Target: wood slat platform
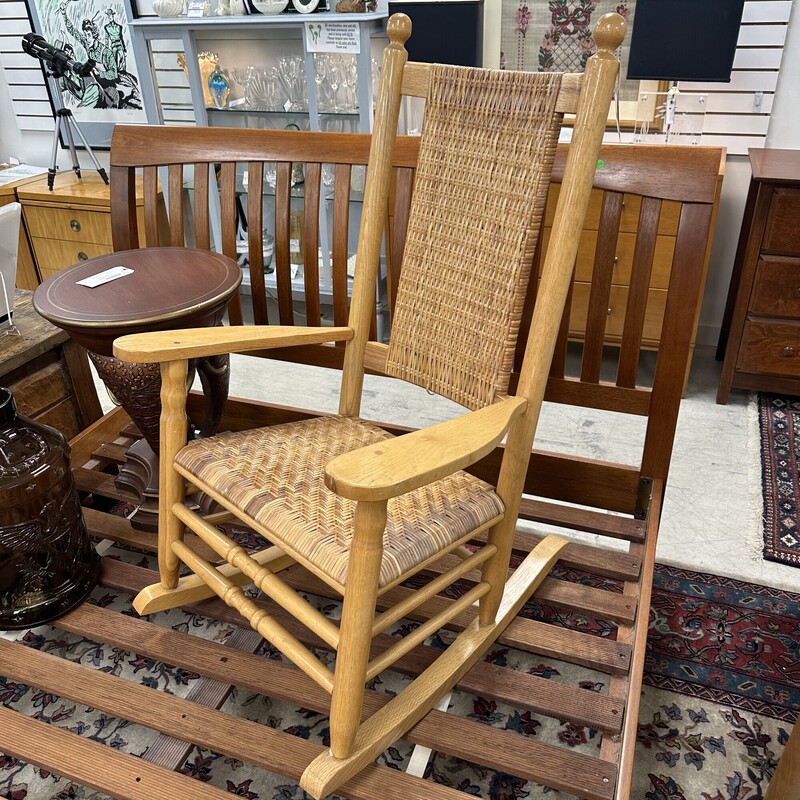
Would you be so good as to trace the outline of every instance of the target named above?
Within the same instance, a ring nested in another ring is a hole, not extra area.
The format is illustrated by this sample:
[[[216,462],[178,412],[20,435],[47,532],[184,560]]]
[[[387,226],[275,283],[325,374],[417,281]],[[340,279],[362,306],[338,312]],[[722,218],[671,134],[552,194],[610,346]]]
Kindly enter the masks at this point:
[[[0,751],[119,798],[221,797],[226,793],[177,773],[193,743],[295,781],[321,749],[318,744],[220,711],[233,685],[327,715],[330,697],[294,667],[255,654],[262,641],[234,610],[211,598],[186,609],[237,627],[225,645],[162,627],[156,622],[85,603],[53,624],[57,629],[202,675],[183,699],[18,644],[0,641],[0,674],[160,732],[154,744],[138,759],[11,711],[0,709]],[[497,644],[606,674],[605,691],[592,691],[481,661],[457,684],[457,690],[540,716],[596,729],[604,742],[595,756],[433,709],[407,735],[408,742],[591,800],[616,800],[618,741],[626,725],[627,689],[632,671],[642,667],[632,657],[638,594],[626,588],[635,585],[649,556],[637,541],[652,521],[601,518],[581,513],[573,526],[633,540],[628,553],[574,542],[567,547],[561,566],[597,577],[598,589],[550,576],[535,599],[565,615],[571,611],[604,620],[611,635],[603,638],[520,615],[508,628]],[[128,499],[113,486],[125,443],[139,435],[119,408],[73,440],[73,467],[80,491],[111,500]],[[459,798],[460,791],[374,764],[352,780],[338,794],[353,798]],[[156,549],[155,536],[133,529],[128,519],[100,510],[110,502],[84,509],[91,536],[152,554]],[[157,579],[152,571],[121,560],[103,558],[102,585],[130,596]],[[270,601],[259,598],[257,602],[306,645],[325,650],[326,645]],[[394,671],[414,677],[431,664],[439,651],[423,644],[399,660]],[[325,598],[333,595],[323,583],[293,567],[283,573],[293,587]],[[415,612],[414,620],[427,619],[455,600],[438,594]],[[515,537],[515,552],[522,556],[542,538],[520,529]],[[367,692],[364,714],[375,712],[389,697],[379,691]],[[373,658],[398,640],[387,633],[374,638]],[[398,586],[379,599],[382,607],[414,590]],[[472,611],[457,616],[448,626],[456,632],[468,624]],[[537,518],[547,519],[546,504],[537,501],[528,507]],[[549,524],[567,524],[568,516],[559,505]],[[427,570],[432,577],[447,565],[441,562]],[[191,544],[209,558],[201,541]],[[465,576],[465,590],[476,576]]]

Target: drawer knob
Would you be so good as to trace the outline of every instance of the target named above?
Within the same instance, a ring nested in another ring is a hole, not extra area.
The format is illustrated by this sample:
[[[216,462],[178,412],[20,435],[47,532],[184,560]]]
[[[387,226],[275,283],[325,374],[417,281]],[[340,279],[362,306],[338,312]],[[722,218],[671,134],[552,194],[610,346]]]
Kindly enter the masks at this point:
[[[794,290],[794,295],[796,298],[800,298],[800,287],[799,287]]]
[[[796,350],[793,346],[788,346],[783,348],[782,352],[782,356],[786,358],[794,357]]]
[[[618,257],[620,256],[614,256],[613,263],[615,264],[619,263],[620,258]]]
[[[613,310],[612,307],[608,307],[607,310],[607,315],[610,316],[613,314]]]
[[[79,251],[77,255],[79,260],[82,261],[88,260],[88,256],[85,252],[81,251]]]
[[[78,220],[74,219],[73,218],[70,222],[70,226],[73,231],[77,233],[81,230],[81,226]]]

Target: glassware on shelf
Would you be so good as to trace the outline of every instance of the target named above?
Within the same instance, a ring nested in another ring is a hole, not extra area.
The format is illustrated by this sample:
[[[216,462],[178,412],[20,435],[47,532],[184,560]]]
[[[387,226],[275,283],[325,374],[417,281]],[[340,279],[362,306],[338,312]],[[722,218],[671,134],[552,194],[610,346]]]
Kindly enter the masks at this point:
[[[227,107],[231,87],[230,80],[225,72],[217,64],[214,70],[208,77],[208,86],[210,94],[214,107],[221,109]]]
[[[242,87],[244,96],[246,109],[261,111],[278,111],[286,98],[284,97],[286,90],[278,88],[278,79],[276,67],[266,68],[249,65],[242,67],[237,67],[232,70],[232,75],[235,82]]]
[[[249,89],[252,98],[251,107],[257,110],[274,110],[276,107],[276,83],[273,71],[265,68],[253,67],[253,73]]]
[[[242,88],[246,108],[253,108],[253,95],[252,84],[255,79],[255,75],[256,67],[248,65],[249,66],[236,67],[231,70],[232,79]]]
[[[270,274],[275,271],[272,262],[274,251],[274,238],[266,229],[262,233],[263,261],[264,274]]]
[[[371,60],[371,79],[372,97],[377,99],[382,65],[377,59],[373,58]]]
[[[638,99],[633,141],[637,143],[654,143],[699,145],[702,141],[707,95],[703,93],[679,91],[676,85],[666,93],[656,92],[641,92]]]
[[[263,229],[262,237],[263,271],[265,275],[270,274],[275,271],[272,265],[274,250],[274,237],[269,233],[267,229]],[[249,244],[247,238],[242,238],[236,242],[238,261],[240,267],[249,269],[250,264],[249,259]]]
[[[198,54],[198,64],[201,77],[201,85],[204,97],[204,102],[206,107],[210,107],[214,105],[214,101],[212,97],[208,83],[209,78],[217,66],[219,61],[219,57],[217,53],[206,51]],[[177,59],[178,63],[188,78],[188,70],[184,53],[177,53]]]
[[[305,65],[304,58],[297,56],[281,58],[277,67],[274,68],[278,92],[281,96],[277,98],[278,105],[285,111],[305,111],[308,107],[308,102],[306,86]]]
[[[290,213],[290,224],[289,249],[290,263],[294,265],[303,265],[302,243],[303,239],[303,209],[292,209]],[[293,278],[296,273],[293,269]]]
[[[358,101],[356,88],[358,80],[355,57],[349,54],[314,53],[315,71],[314,75],[320,112],[351,113],[358,109]]]
[[[296,162],[292,163],[291,181],[292,186],[304,183],[304,167],[302,162]],[[300,126],[293,122],[285,125],[285,130],[293,130],[300,131]]]

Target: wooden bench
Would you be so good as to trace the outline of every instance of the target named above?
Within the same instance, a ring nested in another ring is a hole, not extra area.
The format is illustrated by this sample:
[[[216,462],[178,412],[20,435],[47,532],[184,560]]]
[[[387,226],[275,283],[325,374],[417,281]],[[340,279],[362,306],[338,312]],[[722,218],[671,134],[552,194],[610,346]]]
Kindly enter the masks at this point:
[[[537,602],[601,619],[617,633],[605,639],[520,616],[507,630],[502,644],[606,673],[606,692],[591,692],[480,663],[459,684],[460,689],[542,715],[590,726],[603,738],[596,758],[433,710],[411,731],[410,740],[463,759],[594,800],[622,800],[629,797],[657,535],[680,401],[702,286],[721,156],[721,149],[617,145],[605,147],[595,184],[602,193],[602,232],[595,255],[583,343],[570,342],[568,306],[548,384],[546,400],[646,417],[646,429],[640,461],[623,464],[536,450],[531,454],[522,517],[629,543],[625,551],[575,542],[566,548],[562,565],[619,582],[622,592],[591,588],[552,575],[539,589]],[[293,163],[304,162],[304,314],[309,324],[321,324],[324,300],[330,305],[334,325],[346,323],[348,229],[352,168],[366,162],[369,139],[360,135],[266,131],[117,126],[111,150],[112,216],[115,249],[127,249],[139,241],[134,200],[135,173],[143,167],[146,244],[190,244],[208,248],[219,184],[221,250],[236,258],[237,198],[241,198],[241,166],[249,172],[245,202],[251,270],[250,308],[237,301],[230,306],[231,324],[242,324],[246,316],[258,322],[294,323],[297,285],[292,286],[289,229]],[[185,751],[180,731],[165,721],[187,715],[197,743],[253,763],[254,730],[217,712],[231,683],[325,712],[323,700],[304,683],[285,682],[268,661],[234,650],[256,648],[251,632],[236,633],[232,649],[161,630],[158,638],[150,637],[151,623],[85,606],[58,623],[62,628],[202,673],[206,679],[189,704],[78,666],[42,665],[42,655],[20,646],[0,661],[0,672],[163,731],[164,736],[148,755],[163,766],[175,770]],[[114,498],[113,473],[125,446],[139,434],[117,409],[73,441],[73,462],[80,487]],[[675,246],[652,380],[641,386],[640,351],[659,218],[667,205],[677,219]],[[611,363],[603,347],[616,237],[624,198],[637,197],[641,204],[623,329]],[[401,260],[409,199],[413,190],[417,140],[404,136],[397,145],[393,199],[386,211],[386,278],[389,320]],[[375,766],[351,781],[341,793],[354,798],[462,797],[457,791]],[[260,726],[257,766],[296,779],[314,744]],[[306,418],[315,412],[231,398],[222,425],[231,430]],[[56,754],[62,734],[32,726],[23,742],[12,745],[0,731],[0,749],[65,774],[65,759]],[[119,517],[90,510],[86,519],[93,535],[153,551],[156,542]],[[321,204],[329,202],[333,226],[330,296],[320,296],[318,275]],[[154,580],[152,572],[108,560],[102,578],[107,585],[133,593]],[[321,345],[269,353],[269,357],[334,367],[341,365],[341,347]],[[260,260],[263,228],[275,230],[276,315],[271,315]],[[116,753],[97,751],[111,776],[94,783],[112,794],[130,765]],[[275,218],[263,218],[262,186],[265,172],[275,168]],[[158,209],[159,170],[168,195],[169,241],[159,240]],[[423,645],[402,661],[399,669],[416,675],[431,655]],[[495,450],[472,469],[480,477],[495,479],[500,458]],[[238,624],[232,613],[218,602],[204,603],[202,612]],[[519,530],[514,548],[525,554],[542,537]],[[296,580],[295,588],[326,596],[322,582]],[[380,348],[374,348],[370,368],[381,372]],[[187,177],[193,185],[193,207],[186,205]],[[194,783],[185,778],[180,792],[189,798]],[[308,644],[321,645],[299,629],[294,633]],[[556,173],[563,168],[565,149],[558,149]],[[437,596],[429,613],[452,600]],[[192,398],[190,412],[201,415],[199,398]],[[74,769],[73,778],[87,782],[87,773]],[[284,622],[286,618],[269,602],[264,604]],[[141,779],[156,780],[163,773],[156,770]],[[535,297],[532,291],[526,311],[528,321]],[[332,189],[321,179],[333,175]]]

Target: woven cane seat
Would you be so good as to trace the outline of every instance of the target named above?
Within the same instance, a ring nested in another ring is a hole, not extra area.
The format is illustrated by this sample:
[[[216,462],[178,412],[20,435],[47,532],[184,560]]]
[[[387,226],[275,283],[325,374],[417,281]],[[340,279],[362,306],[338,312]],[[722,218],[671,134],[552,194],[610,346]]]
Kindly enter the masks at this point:
[[[226,507],[255,521],[265,534],[289,554],[311,565],[340,588],[345,583],[356,502],[334,494],[324,483],[324,468],[336,456],[392,437],[380,428],[364,421],[341,417],[320,418],[249,431],[225,434],[192,442],[179,453],[175,464],[194,484],[224,498]],[[491,485],[460,470],[451,476],[390,500],[379,583],[381,588],[500,516],[505,508]]]

